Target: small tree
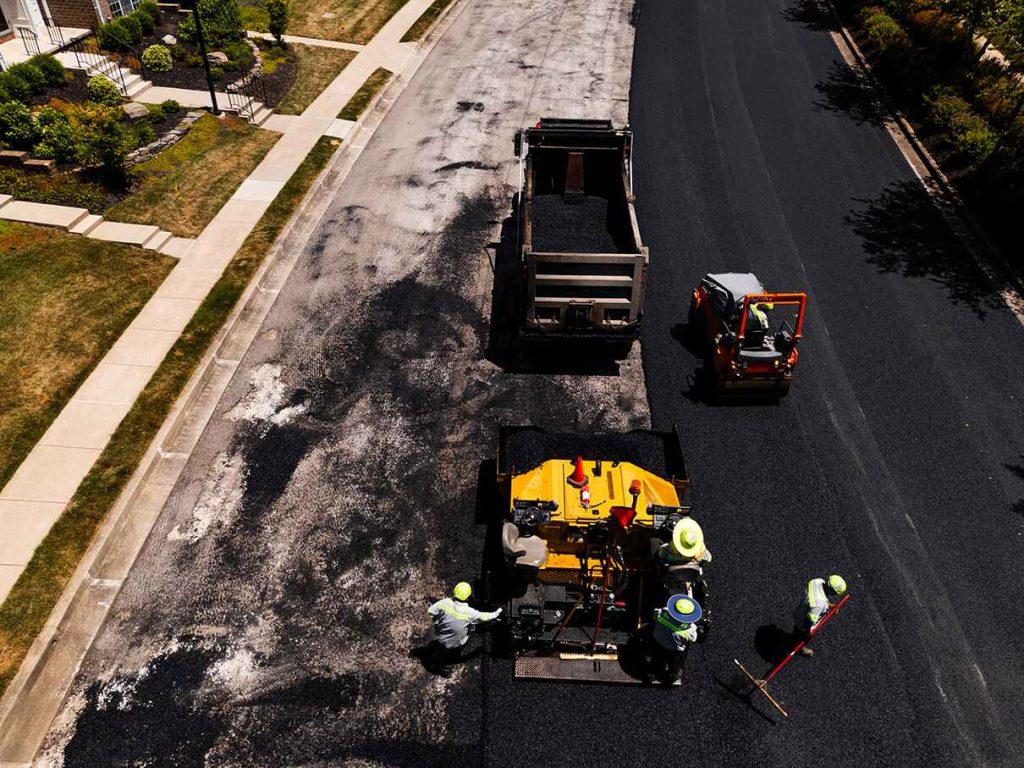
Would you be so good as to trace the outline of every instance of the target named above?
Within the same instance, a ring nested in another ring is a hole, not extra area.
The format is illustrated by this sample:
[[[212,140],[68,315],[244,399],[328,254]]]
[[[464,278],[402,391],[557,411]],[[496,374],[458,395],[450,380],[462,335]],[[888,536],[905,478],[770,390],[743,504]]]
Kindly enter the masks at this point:
[[[267,0],[266,6],[269,18],[269,31],[274,37],[278,46],[284,47],[284,42],[283,37],[286,32],[288,21],[288,11],[286,3],[282,0]]]
[[[198,0],[198,11],[201,17],[205,39],[210,48],[219,48],[229,41],[244,39],[245,35],[237,0]],[[197,32],[193,14],[189,14],[178,26],[179,36],[193,43],[197,42]]]

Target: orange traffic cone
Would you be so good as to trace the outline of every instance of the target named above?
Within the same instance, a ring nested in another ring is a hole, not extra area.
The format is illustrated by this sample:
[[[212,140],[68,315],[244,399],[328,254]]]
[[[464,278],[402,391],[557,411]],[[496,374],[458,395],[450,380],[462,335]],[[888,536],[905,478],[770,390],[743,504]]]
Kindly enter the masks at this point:
[[[585,475],[583,465],[583,460],[582,456],[577,456],[573,473],[568,479],[567,482],[574,487],[580,488],[587,485],[589,478]]]

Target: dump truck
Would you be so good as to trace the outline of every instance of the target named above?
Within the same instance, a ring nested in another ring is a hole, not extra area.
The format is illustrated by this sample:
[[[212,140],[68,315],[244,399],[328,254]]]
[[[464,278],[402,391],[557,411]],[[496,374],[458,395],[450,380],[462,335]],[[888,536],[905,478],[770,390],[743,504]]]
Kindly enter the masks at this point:
[[[692,513],[681,501],[689,482],[677,432],[637,431],[583,436],[550,432],[534,427],[505,427],[500,430],[497,463],[498,498],[503,513],[497,525],[501,556],[500,575],[491,579],[492,601],[505,606],[503,617],[516,678],[633,683],[643,682],[649,641],[645,639],[655,607],[664,605],[669,593],[684,592],[704,605],[704,618],[696,625],[701,639],[710,623],[707,588],[701,569],[685,570],[684,583],[667,584],[659,577],[655,554],[680,519]]]
[[[802,337],[808,296],[801,292],[770,292],[753,273],[708,273],[692,293],[688,315],[688,328],[692,338],[703,350],[715,397],[722,398],[740,396],[782,398],[789,393],[799,355],[798,345]]]
[[[523,287],[521,334],[526,341],[546,340],[603,341],[626,353],[639,332],[643,309],[648,252],[641,240],[633,200],[631,167],[632,133],[628,127],[615,128],[609,120],[544,118],[533,127],[516,132],[514,152],[520,163],[520,193],[518,199],[518,239]]]

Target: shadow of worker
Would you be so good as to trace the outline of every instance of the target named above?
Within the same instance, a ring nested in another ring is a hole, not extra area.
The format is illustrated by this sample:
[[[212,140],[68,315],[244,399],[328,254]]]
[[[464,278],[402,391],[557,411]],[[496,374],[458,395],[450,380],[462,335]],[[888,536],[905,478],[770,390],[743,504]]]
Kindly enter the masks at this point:
[[[419,660],[428,673],[448,678],[453,674],[457,665],[463,664],[480,656],[484,651],[482,635],[478,633],[471,632],[466,643],[459,648],[451,649],[445,648],[435,639],[411,649],[409,656]]]
[[[790,632],[780,628],[774,624],[761,626],[756,630],[754,642],[756,650],[763,660],[773,667],[783,660],[793,648],[799,639]]]

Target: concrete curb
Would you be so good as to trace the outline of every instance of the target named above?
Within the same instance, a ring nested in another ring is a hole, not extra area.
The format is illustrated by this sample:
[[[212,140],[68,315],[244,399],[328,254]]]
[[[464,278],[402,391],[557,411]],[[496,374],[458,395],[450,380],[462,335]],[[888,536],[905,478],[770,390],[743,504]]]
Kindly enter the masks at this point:
[[[1001,283],[1011,286],[1003,292],[1002,297],[1011,310],[1024,325],[1024,281],[988,236],[953,184],[927,149],[904,114],[893,104],[849,30],[843,23],[832,0],[819,0],[836,22],[838,36],[859,67],[879,94],[896,127],[923,167],[924,173],[919,168],[914,169],[946,220],[988,278],[997,286]]]
[[[149,536],[191,450],[201,436],[222,395],[300,255],[365,146],[353,142],[365,129],[368,140],[439,39],[458,15],[449,11],[468,4],[456,0],[425,34],[403,67],[373,100],[310,189],[262,263],[182,391],[137,468],[109,512],[0,702],[0,764],[30,764],[35,758],[72,685],[85,656],[105,622],[122,583]]]

